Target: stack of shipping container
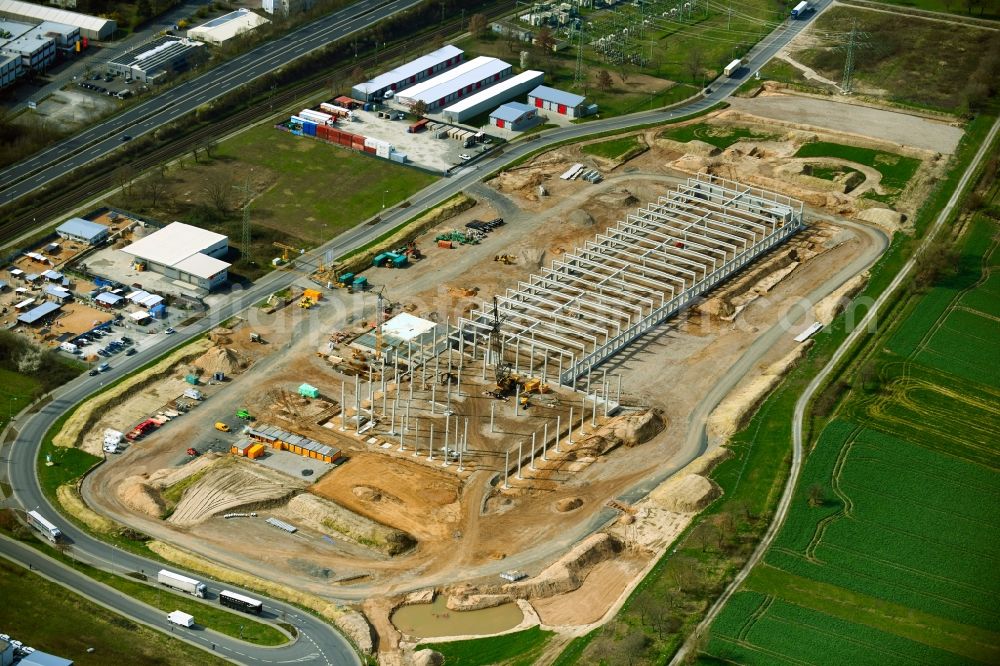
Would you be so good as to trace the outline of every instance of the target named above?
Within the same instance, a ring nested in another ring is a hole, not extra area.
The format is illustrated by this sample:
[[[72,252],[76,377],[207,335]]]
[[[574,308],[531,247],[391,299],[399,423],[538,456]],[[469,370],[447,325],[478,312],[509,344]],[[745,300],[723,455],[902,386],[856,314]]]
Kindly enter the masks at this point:
[[[364,152],[399,163],[406,163],[408,158],[405,154],[395,151],[394,147],[386,141],[351,133],[340,129],[336,126],[339,120],[352,118],[352,110],[342,106],[323,102],[320,111],[305,109],[290,118],[289,122],[285,125],[293,134],[313,137],[360,152]]]

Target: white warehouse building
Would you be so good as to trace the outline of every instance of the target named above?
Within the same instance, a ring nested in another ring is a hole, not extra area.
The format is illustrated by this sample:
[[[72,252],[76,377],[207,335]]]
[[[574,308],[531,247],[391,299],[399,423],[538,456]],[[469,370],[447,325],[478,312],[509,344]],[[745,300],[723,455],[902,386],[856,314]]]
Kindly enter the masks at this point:
[[[228,253],[228,237],[180,222],[174,222],[125,247],[122,251],[133,256],[136,263],[144,263],[146,269],[187,284],[191,284],[210,291],[227,281],[230,264],[218,258]]]
[[[503,103],[511,100],[541,85],[544,79],[544,72],[533,70],[527,70],[519,74],[504,80],[486,89],[472,95],[444,109],[443,114],[444,118],[451,122],[462,122],[493,109]]]
[[[79,13],[17,0],[0,0],[0,16],[16,20],[28,20],[33,23],[50,21],[77,27],[82,37],[92,40],[103,40],[112,37],[117,27],[116,21],[109,19],[101,18]]]
[[[400,104],[408,107],[418,101],[426,103],[427,113],[433,113],[441,110],[455,101],[489,87],[508,77],[512,71],[512,66],[508,63],[492,57],[480,56],[442,74],[397,93],[396,100]]]
[[[461,63],[464,55],[463,50],[451,45],[447,45],[378,76],[367,82],[355,84],[351,92],[352,98],[364,102],[380,101],[388,94],[390,95],[432,77]]]
[[[188,38],[218,45],[255,29],[261,25],[270,22],[268,19],[245,8],[241,8],[237,10],[215,18],[203,24],[188,30],[187,34]]]

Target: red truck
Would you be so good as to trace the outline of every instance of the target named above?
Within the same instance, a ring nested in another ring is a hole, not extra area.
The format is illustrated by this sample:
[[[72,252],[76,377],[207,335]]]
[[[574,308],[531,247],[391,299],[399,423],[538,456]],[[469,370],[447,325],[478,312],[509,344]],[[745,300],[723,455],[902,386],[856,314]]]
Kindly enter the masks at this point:
[[[127,440],[134,441],[140,438],[146,434],[157,428],[159,424],[150,419],[148,419],[138,424],[131,432],[126,435]]]

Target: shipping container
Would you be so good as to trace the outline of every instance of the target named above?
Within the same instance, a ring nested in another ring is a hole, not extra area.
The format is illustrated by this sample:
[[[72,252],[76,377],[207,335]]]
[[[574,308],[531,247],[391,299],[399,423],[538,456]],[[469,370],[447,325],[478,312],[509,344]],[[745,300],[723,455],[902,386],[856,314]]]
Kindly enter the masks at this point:
[[[444,240],[439,240],[438,243],[438,247],[441,248],[451,249],[452,247],[452,241]]]
[[[302,119],[320,124],[327,124],[333,120],[333,116],[330,114],[312,110],[310,109],[304,109],[296,115]]]
[[[264,446],[258,443],[251,446],[248,450],[246,456],[251,459],[256,459],[262,457],[264,454]]]
[[[365,153],[372,154],[376,154],[376,148],[373,147],[363,146],[363,150]]]

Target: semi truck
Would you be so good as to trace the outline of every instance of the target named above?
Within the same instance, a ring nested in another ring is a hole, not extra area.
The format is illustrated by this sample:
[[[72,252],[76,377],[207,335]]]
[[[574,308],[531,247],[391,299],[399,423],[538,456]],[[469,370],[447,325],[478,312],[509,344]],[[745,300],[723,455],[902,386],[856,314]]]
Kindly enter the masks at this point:
[[[728,77],[733,77],[741,70],[742,66],[742,61],[739,59],[735,59],[726,66],[724,70],[724,75]]]
[[[791,17],[794,19],[798,19],[803,17],[811,9],[811,5],[806,0],[802,0],[792,8],[791,13]]]
[[[256,599],[227,590],[223,590],[219,596],[220,604],[224,606],[245,612],[260,615],[262,610],[262,602]]]
[[[192,595],[200,598],[204,598],[206,594],[206,585],[197,580],[165,570],[160,570],[157,576],[157,580],[160,584]]]
[[[58,542],[62,536],[61,531],[53,524],[47,520],[36,511],[32,510],[27,513],[27,523],[37,530],[50,541],[54,543]]]

